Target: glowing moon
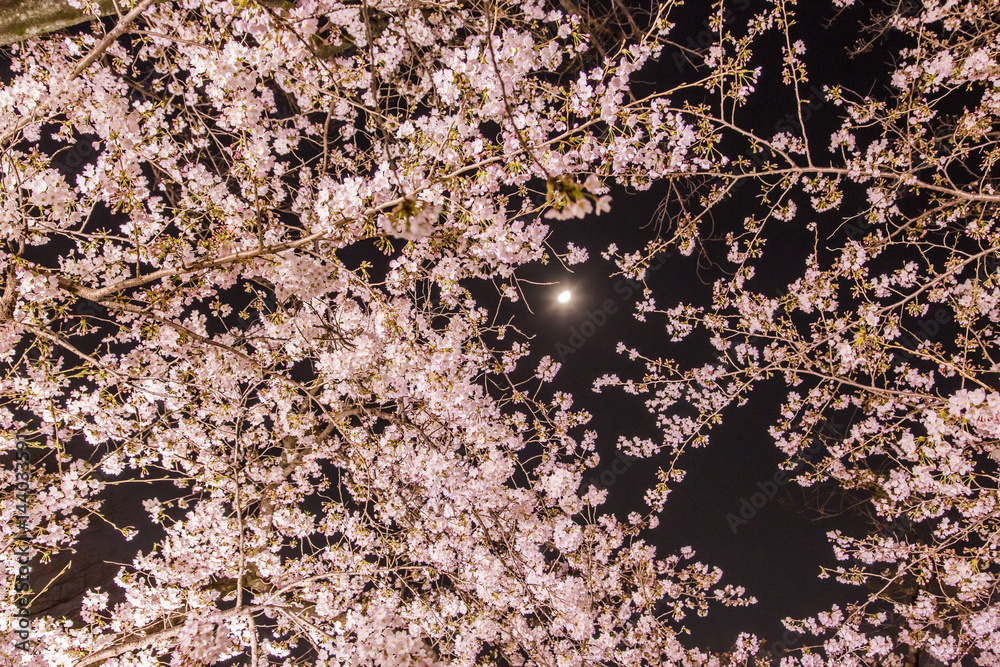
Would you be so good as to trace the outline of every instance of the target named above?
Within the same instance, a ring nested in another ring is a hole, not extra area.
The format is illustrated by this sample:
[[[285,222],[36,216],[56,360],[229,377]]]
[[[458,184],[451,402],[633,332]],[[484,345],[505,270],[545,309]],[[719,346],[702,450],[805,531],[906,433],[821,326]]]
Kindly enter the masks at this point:
[[[566,303],[570,300],[571,296],[569,291],[564,291],[557,296],[559,303]]]

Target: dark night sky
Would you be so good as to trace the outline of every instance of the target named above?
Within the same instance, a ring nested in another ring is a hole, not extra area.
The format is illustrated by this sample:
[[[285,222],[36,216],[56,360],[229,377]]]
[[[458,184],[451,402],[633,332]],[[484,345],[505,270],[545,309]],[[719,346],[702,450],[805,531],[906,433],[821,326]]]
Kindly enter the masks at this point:
[[[779,485],[779,493],[734,533],[726,517],[740,512],[741,504],[772,479],[783,457],[766,430],[777,418],[784,385],[780,379],[757,389],[746,406],[727,409],[722,424],[711,431],[710,446],[685,452],[679,464],[688,474],[669,496],[660,526],[645,537],[665,555],[687,545],[695,548],[698,560],[724,570],[720,585],[741,585],[760,602],[740,609],[714,606],[706,618],[690,616],[683,623],[692,631],[691,644],[721,650],[729,649],[739,632],[753,632],[765,638],[764,646],[780,653],[784,617],[802,618],[857,599],[866,590],[819,577],[821,565],[837,565],[825,534],[830,530],[858,528],[856,519],[811,520],[801,509],[803,499],[791,484]],[[531,267],[523,274],[532,280],[557,282],[550,286],[523,286],[534,316],[521,312],[522,322],[536,323],[533,360],[545,354],[566,359],[552,390],[573,392],[576,406],[594,414],[586,428],[597,430],[602,461],[590,479],[611,481],[606,507],[623,519],[629,511],[644,511],[643,492],[656,482],[657,458],[634,462],[620,475],[610,472],[618,436],[656,438],[655,422],[639,398],[611,388],[594,395],[589,386],[604,373],[617,373],[624,379],[641,375],[641,365],[613,352],[618,340],[650,356],[674,357],[686,368],[711,360],[706,340],[697,345],[668,343],[660,318],[648,316],[645,325],[634,318],[635,292],[626,296],[622,278],[607,278],[614,266],[599,256],[614,241],[623,252],[638,250],[659,231],[653,221],[657,207],[666,194],[662,184],[640,194],[613,190],[612,212],[601,217],[553,223],[550,244],[562,252],[569,240],[589,248],[590,260],[568,272],[550,267]],[[825,27],[833,16],[827,2],[800,7],[799,23],[791,32],[807,44],[806,62],[813,79],[822,83],[841,83],[863,94],[879,91],[878,73],[884,71],[890,44],[884,39],[871,54],[852,60],[845,51],[858,37],[856,15],[846,15]],[[682,300],[707,303],[710,283],[722,274],[699,266],[696,256],[685,257],[675,253],[647,278],[660,309]],[[750,286],[774,294],[804,267],[811,239],[796,233],[807,222],[798,218],[785,229],[771,225],[764,266]],[[783,85],[772,53],[753,62],[765,66],[755,102],[742,111],[743,122],[766,136],[791,128],[795,105],[791,90]],[[828,141],[837,109],[807,88],[806,125],[813,140],[811,147],[819,161],[829,160]],[[754,205],[755,185],[747,184],[716,216],[716,228],[723,233],[728,219],[742,219]],[[573,336],[609,298],[617,309],[572,355],[557,343],[570,344]],[[647,79],[654,86],[678,77],[678,61],[669,49]],[[680,43],[690,31],[697,36],[704,26],[695,25],[671,34]],[[812,216],[831,231],[840,224],[841,218]],[[574,300],[559,305],[554,296],[568,287]],[[713,247],[716,260],[724,259],[725,251],[720,243]],[[736,13],[731,24],[735,27],[743,14]]]
[[[687,545],[697,550],[697,560],[723,568],[723,584],[743,585],[761,602],[753,607],[728,610],[717,605],[706,618],[689,617],[685,622],[697,644],[727,649],[740,630],[780,637],[783,629],[775,625],[781,616],[812,612],[817,599],[835,599],[816,577],[818,556],[830,552],[824,537],[825,527],[808,521],[773,500],[734,535],[725,515],[739,512],[740,500],[756,491],[755,484],[772,478],[781,454],[768,442],[767,420],[778,413],[774,393],[760,392],[743,408],[728,411],[723,425],[714,431],[708,448],[689,450],[680,461],[688,476],[669,496],[660,526],[646,537],[664,555]],[[612,470],[618,436],[657,438],[654,418],[646,411],[642,398],[609,387],[596,395],[590,388],[595,379],[606,373],[618,373],[623,379],[641,373],[641,367],[613,350],[620,340],[647,353],[673,354],[655,315],[642,324],[633,315],[638,295],[621,277],[606,277],[615,268],[599,255],[613,239],[623,249],[639,249],[643,238],[656,232],[639,224],[649,220],[661,195],[653,191],[635,197],[615,196],[611,213],[602,218],[563,222],[554,231],[552,245],[562,251],[566,240],[586,240],[592,259],[569,272],[547,269],[530,278],[559,282],[550,286],[522,285],[534,315],[520,314],[537,325],[532,359],[545,355],[566,359],[551,389],[574,394],[574,407],[587,409],[594,417],[585,428],[597,431],[601,462],[588,479],[609,490],[606,507],[623,519],[629,511],[644,511],[643,491],[656,483],[657,458],[631,461],[623,473],[621,462]],[[694,259],[674,254],[648,280],[661,305],[700,292]],[[587,313],[602,312],[607,301],[613,304],[603,326],[592,328],[584,323],[601,320]],[[558,304],[554,296],[567,287],[574,295],[569,304]]]
[[[785,616],[797,617],[819,611],[855,592],[851,587],[817,579],[820,561],[832,566],[832,553],[824,534],[834,525],[810,521],[776,496],[734,534],[726,515],[740,513],[741,502],[772,478],[782,457],[767,435],[767,427],[778,415],[778,384],[756,391],[748,405],[727,410],[723,424],[712,431],[709,447],[688,450],[679,464],[688,474],[669,496],[660,527],[645,537],[665,555],[688,545],[697,551],[697,560],[722,568],[724,577],[720,584],[743,585],[760,603],[747,608],[714,607],[706,618],[689,617],[685,622],[697,644],[727,649],[741,630],[779,639],[785,629],[778,622]],[[613,352],[618,340],[649,354],[677,354],[677,345],[670,346],[655,315],[642,324],[633,316],[637,293],[626,297],[623,279],[605,277],[614,268],[598,254],[613,238],[623,250],[641,247],[622,240],[623,219],[633,228],[625,236],[638,240],[635,222],[649,219],[658,200],[655,191],[642,196],[616,197],[612,213],[605,219],[567,222],[554,236],[590,240],[591,260],[571,274],[544,272],[557,286],[524,288],[538,324],[533,355],[551,354],[558,361],[562,350],[566,360],[553,385],[553,390],[570,391],[575,397],[574,407],[587,409],[594,416],[586,428],[597,430],[602,463],[591,473],[591,480],[609,488],[607,507],[623,519],[628,512],[646,510],[641,494],[654,483],[658,459],[634,460],[621,475],[612,470],[617,436],[657,438],[654,418],[646,411],[642,397],[607,388],[597,395],[589,389],[595,379],[606,373],[617,373],[623,378],[640,373],[642,367]],[[673,255],[648,278],[661,307],[705,289],[696,281],[696,259]],[[574,332],[591,319],[587,313],[601,310],[608,299],[618,308],[572,355],[556,343],[569,344]],[[569,304],[556,304],[554,296],[568,285],[575,296]],[[692,365],[710,360],[710,356],[687,360]]]

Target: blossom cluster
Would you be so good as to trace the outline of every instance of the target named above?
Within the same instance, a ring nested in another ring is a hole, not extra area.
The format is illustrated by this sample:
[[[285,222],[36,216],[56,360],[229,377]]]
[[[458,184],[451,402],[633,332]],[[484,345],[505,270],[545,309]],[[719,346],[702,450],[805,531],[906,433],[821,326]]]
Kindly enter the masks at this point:
[[[638,524],[591,512],[602,499],[580,488],[584,470],[597,464],[592,438],[576,435],[588,418],[565,393],[543,403],[522,384],[552,382],[560,364],[545,359],[531,378],[525,341],[487,345],[496,330],[467,287],[473,278],[509,278],[520,265],[547,257],[547,223],[609,211],[608,183],[648,186],[651,175],[684,168],[700,137],[663,95],[639,102],[627,95],[631,79],[659,49],[667,17],[653,15],[649,29],[607,55],[592,50],[579,18],[531,1],[503,8],[476,3],[188,0],[150,3],[119,17],[121,38],[102,41],[99,28],[40,37],[10,46],[11,72],[0,87],[0,229],[7,251],[0,261],[5,286],[0,311],[0,451],[9,451],[19,433],[54,464],[39,474],[28,525],[35,559],[76,549],[89,522],[101,517],[105,483],[136,485],[150,522],[139,531],[163,536],[85,594],[77,620],[45,615],[35,620],[31,653],[20,655],[5,632],[0,657],[5,664],[207,664],[245,657],[251,664],[514,665],[653,664],[714,659],[680,642],[684,615],[746,600],[739,588],[714,589],[721,573],[683,554],[660,556],[638,537]],[[59,149],[84,140],[96,148],[72,174],[56,168]],[[0,629],[10,628],[16,608],[8,597],[0,606]],[[9,511],[14,481],[2,471],[3,512]],[[4,555],[0,582],[12,583],[18,563]],[[585,261],[586,249],[572,246],[567,261]],[[669,618],[655,611],[661,597],[671,601]]]

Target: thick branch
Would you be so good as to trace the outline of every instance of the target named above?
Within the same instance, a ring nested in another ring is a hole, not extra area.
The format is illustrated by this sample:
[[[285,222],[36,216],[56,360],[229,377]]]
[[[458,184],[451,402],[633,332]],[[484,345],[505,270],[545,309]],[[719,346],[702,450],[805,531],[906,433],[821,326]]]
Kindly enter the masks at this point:
[[[105,661],[133,650],[144,648],[156,642],[173,638],[179,634],[183,628],[183,618],[176,626],[162,629],[140,637],[104,649],[91,654],[77,661],[73,667],[86,667],[99,664]],[[264,610],[266,606],[259,605],[251,607],[239,607],[219,612],[213,616],[215,620],[220,621],[242,614],[253,613]]]
[[[93,19],[94,17],[70,6],[66,0],[0,0],[0,45],[10,44],[37,36],[64,29]],[[97,0],[102,17],[116,13],[114,0]]]

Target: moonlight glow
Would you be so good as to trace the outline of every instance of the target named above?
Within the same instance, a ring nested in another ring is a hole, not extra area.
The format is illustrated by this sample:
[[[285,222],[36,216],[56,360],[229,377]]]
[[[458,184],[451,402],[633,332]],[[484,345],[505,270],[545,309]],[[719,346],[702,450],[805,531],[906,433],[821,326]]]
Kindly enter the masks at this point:
[[[566,303],[570,301],[571,295],[569,291],[564,291],[557,296],[559,303]]]

